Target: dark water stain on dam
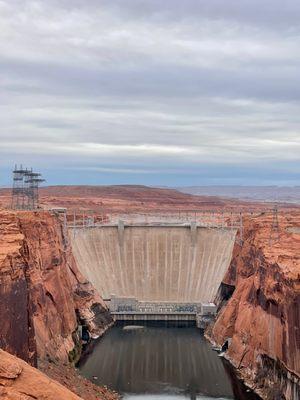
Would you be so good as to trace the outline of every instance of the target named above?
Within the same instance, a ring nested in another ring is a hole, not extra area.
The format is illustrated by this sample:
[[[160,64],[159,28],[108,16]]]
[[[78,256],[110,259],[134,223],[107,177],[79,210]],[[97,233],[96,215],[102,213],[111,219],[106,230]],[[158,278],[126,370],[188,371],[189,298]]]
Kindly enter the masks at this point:
[[[193,327],[182,328],[178,327],[146,326],[140,329],[134,329],[124,330],[122,326],[115,326],[101,339],[94,343],[89,353],[82,360],[79,365],[81,374],[97,384],[104,385],[123,394],[125,399],[146,399],[163,400],[184,398],[197,399],[221,399],[258,400],[257,396],[248,392],[244,386],[236,380],[233,372],[221,359],[202,335],[199,330]]]

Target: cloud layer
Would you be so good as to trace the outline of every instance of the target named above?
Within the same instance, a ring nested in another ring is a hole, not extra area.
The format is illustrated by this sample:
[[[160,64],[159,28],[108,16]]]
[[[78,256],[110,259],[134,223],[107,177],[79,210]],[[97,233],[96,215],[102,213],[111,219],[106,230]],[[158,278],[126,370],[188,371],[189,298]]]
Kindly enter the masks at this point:
[[[50,183],[133,183],[166,184],[253,183],[296,183],[300,177],[300,3],[296,0],[281,1],[277,0],[226,0],[167,0],[163,2],[156,0],[45,0],[41,1],[0,0],[0,108],[1,126],[0,167],[2,171],[0,185],[9,183],[8,171],[16,161],[42,170]]]

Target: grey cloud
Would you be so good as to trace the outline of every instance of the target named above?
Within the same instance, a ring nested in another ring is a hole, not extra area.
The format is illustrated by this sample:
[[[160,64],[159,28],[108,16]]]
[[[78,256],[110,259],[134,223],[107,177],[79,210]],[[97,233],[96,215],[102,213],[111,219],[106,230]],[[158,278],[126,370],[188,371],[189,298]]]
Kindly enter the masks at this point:
[[[159,22],[159,20],[165,18],[169,20],[187,19],[200,19],[205,18],[214,20],[223,19],[256,25],[266,26],[271,25],[278,29],[283,26],[288,28],[295,27],[299,28],[300,6],[298,0],[287,0],[283,2],[276,0],[226,0],[226,4],[223,0],[160,0],[116,0],[112,1],[108,0],[90,0],[87,2],[84,0],[74,0],[71,2],[68,0],[56,0],[56,4],[69,10],[90,8],[92,10],[105,7],[116,13],[124,14],[128,17],[149,19],[154,18]]]
[[[0,22],[4,28],[0,40],[0,116],[4,129],[0,132],[2,160],[16,159],[30,155],[39,164],[54,159],[68,168],[80,163],[83,171],[101,170],[116,174],[134,169],[154,171],[152,164],[158,165],[167,173],[169,166],[179,164],[187,174],[197,170],[202,162],[211,165],[235,165],[254,164],[266,158],[270,167],[283,169],[293,161],[299,167],[299,152],[300,52],[300,31],[299,27],[300,5],[298,1],[233,1],[175,0],[164,1],[148,0],[83,1],[79,0],[27,1],[8,0],[0,2]],[[37,154],[42,145],[43,156]],[[120,163],[115,168],[109,162]]]
[[[300,101],[300,80],[299,69],[292,67],[284,74],[280,68],[276,70],[265,68],[249,69],[233,71],[215,67],[210,69],[174,65],[136,66],[136,69],[106,69],[101,71],[89,68],[66,66],[37,62],[30,62],[0,59],[2,72],[15,76],[23,76],[25,81],[35,79],[37,85],[28,87],[24,84],[8,86],[8,90],[25,92],[24,90],[31,92],[33,86],[33,92],[46,92],[55,95],[75,95],[90,96],[113,95],[130,97],[140,96],[151,97],[156,96],[164,98],[178,96],[187,97],[222,96],[234,98],[254,98],[277,101]]]

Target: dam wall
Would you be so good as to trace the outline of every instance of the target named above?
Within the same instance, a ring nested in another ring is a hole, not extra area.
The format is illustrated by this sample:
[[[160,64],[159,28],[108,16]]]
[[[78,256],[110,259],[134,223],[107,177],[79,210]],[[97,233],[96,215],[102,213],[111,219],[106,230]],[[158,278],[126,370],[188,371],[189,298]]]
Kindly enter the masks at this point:
[[[138,226],[99,226],[88,229],[80,229],[69,232],[74,256],[81,271],[93,284],[103,298],[109,298],[113,295],[120,297],[134,297],[140,301],[193,302],[212,302],[230,263],[236,232],[232,229],[207,228],[194,225],[188,226],[148,225]]]

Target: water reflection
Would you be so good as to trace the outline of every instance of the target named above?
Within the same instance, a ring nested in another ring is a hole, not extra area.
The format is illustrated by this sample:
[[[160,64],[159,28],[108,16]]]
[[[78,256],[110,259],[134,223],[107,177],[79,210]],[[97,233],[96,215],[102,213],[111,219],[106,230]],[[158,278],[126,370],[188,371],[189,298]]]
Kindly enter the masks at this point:
[[[81,363],[80,368],[82,374],[92,380],[97,377],[96,383],[105,385],[121,393],[127,393],[127,399],[131,399],[128,394],[139,394],[146,393],[161,395],[148,398],[159,400],[162,394],[172,394],[171,398],[178,399],[178,395],[187,396],[192,399],[229,398],[243,399],[240,397],[235,397],[229,377],[220,359],[196,328],[175,328],[147,327],[137,330],[124,330],[120,327],[113,327],[96,345],[89,356]],[[133,399],[140,400],[140,396],[134,396]],[[144,400],[148,396],[143,395]]]

